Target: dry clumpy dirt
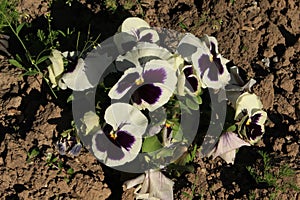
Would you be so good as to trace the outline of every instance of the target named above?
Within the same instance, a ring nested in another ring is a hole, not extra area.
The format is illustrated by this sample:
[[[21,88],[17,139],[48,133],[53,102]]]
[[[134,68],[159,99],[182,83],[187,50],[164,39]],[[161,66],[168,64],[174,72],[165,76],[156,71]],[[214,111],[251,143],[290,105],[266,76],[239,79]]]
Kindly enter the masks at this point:
[[[174,191],[175,199],[193,199],[184,194],[191,194],[194,189],[194,199],[270,199],[275,192],[275,199],[300,199],[300,193],[291,188],[275,191],[274,187],[269,187],[265,184],[257,184],[247,171],[245,166],[261,163],[257,150],[263,150],[271,155],[274,173],[282,166],[287,165],[295,171],[295,175],[287,178],[278,178],[277,183],[283,189],[284,183],[291,182],[300,188],[300,161],[299,157],[300,131],[300,40],[300,4],[298,0],[281,0],[271,1],[265,0],[249,1],[243,0],[233,1],[168,0],[164,1],[154,0],[140,0],[138,4],[133,4],[129,10],[125,0],[117,1],[118,10],[113,12],[101,1],[73,1],[71,7],[61,2],[48,7],[48,1],[36,0],[21,0],[18,9],[25,16],[24,20],[35,22],[42,18],[47,12],[53,15],[53,27],[59,29],[65,26],[86,27],[88,23],[92,24],[93,30],[101,34],[101,40],[113,34],[122,21],[129,16],[137,16],[142,17],[153,26],[167,28],[183,32],[190,32],[198,36],[205,34],[215,36],[219,43],[219,51],[227,58],[240,67],[245,80],[252,78],[258,80],[253,90],[260,97],[269,117],[264,138],[257,146],[249,148],[240,148],[234,166],[227,165],[220,159],[196,159],[193,164],[196,172],[183,174],[180,178],[174,178],[175,184]],[[83,199],[87,200],[100,199],[133,199],[133,189],[122,192],[122,182],[127,179],[121,174],[100,164],[87,150],[82,150],[78,158],[68,155],[60,156],[55,146],[58,140],[60,132],[69,128],[72,112],[69,104],[54,99],[40,76],[28,77],[21,77],[22,71],[9,65],[6,57],[1,55],[0,62],[0,199]],[[60,174],[58,169],[47,164],[46,156],[50,153],[59,158],[65,164]],[[38,147],[40,154],[29,162],[27,153]],[[74,174],[66,181],[68,167],[74,169]],[[65,96],[62,91],[57,95]]]

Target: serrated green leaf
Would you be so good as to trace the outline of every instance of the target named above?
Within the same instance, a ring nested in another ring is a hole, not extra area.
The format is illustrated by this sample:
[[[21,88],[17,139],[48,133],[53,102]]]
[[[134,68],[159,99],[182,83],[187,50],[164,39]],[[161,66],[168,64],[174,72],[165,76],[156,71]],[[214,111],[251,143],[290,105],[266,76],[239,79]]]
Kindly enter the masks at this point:
[[[16,60],[14,59],[10,59],[8,60],[10,64],[16,67],[20,68],[24,70],[25,68],[22,66],[23,65]]]
[[[157,137],[156,135],[149,137],[145,138],[145,139],[142,146],[142,152],[152,152],[162,148],[163,147],[161,143]]]

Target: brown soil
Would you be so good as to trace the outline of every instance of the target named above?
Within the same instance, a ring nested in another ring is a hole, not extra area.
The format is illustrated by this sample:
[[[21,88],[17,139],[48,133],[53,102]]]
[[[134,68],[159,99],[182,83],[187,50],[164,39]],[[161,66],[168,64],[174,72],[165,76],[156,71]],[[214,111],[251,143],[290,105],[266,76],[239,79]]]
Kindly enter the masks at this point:
[[[219,51],[242,69],[245,79],[255,78],[258,82],[255,86],[255,93],[261,97],[264,107],[268,112],[269,120],[263,140],[255,147],[241,148],[237,155],[236,162],[233,166],[228,166],[219,158],[214,160],[197,158],[194,162],[195,172],[184,174],[175,181],[175,199],[188,199],[184,192],[191,194],[194,186],[194,199],[231,199],[269,199],[275,191],[273,187],[269,187],[264,184],[257,184],[247,171],[246,166],[261,162],[256,150],[263,150],[271,154],[274,172],[285,164],[297,171],[295,175],[287,180],[284,178],[276,180],[281,187],[290,180],[300,188],[300,161],[299,157],[300,131],[300,40],[299,0],[284,0],[234,1],[233,6],[229,1],[167,0],[163,1],[153,0],[141,0],[129,10],[122,9],[127,1],[123,0],[118,1],[118,10],[114,13],[100,1],[73,1],[72,6],[59,4],[48,7],[47,1],[37,0],[22,0],[18,9],[26,16],[25,20],[39,23],[45,13],[51,12],[54,18],[53,23],[55,28],[79,26],[85,31],[88,24],[84,24],[83,16],[87,16],[95,33],[102,33],[102,40],[114,33],[122,21],[128,16],[142,16],[153,26],[167,28],[183,32],[190,32],[198,36],[205,34],[215,36],[219,43]],[[133,189],[122,192],[122,182],[127,179],[121,173],[101,165],[87,150],[83,150],[77,158],[69,155],[60,156],[55,145],[58,140],[60,132],[69,128],[72,112],[69,104],[54,99],[46,85],[39,76],[31,77],[21,77],[22,71],[9,65],[6,57],[1,57],[0,66],[0,163],[0,199],[82,199],[86,200],[101,199],[133,199]],[[277,191],[275,199],[300,199],[300,194],[295,190],[289,188]],[[60,174],[58,169],[47,164],[46,157],[49,152],[65,163]],[[27,153],[38,147],[40,154],[29,162]],[[74,173],[68,183],[66,180],[68,168],[74,168]],[[59,93],[65,100],[68,94]]]

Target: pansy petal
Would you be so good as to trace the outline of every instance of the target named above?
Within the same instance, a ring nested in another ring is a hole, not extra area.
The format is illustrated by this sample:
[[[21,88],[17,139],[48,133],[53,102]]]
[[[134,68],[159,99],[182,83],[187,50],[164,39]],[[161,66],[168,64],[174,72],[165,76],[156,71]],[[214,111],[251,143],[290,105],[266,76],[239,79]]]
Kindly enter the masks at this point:
[[[93,87],[93,85],[90,81],[85,74],[85,64],[84,60],[80,58],[81,59],[79,59],[74,71],[66,73],[62,76],[62,81],[65,83],[67,87],[75,91],[82,91],[89,88]],[[80,77],[80,82],[78,81],[79,79]]]
[[[130,32],[137,29],[145,27],[146,28],[150,28],[149,24],[147,22],[140,18],[136,17],[130,17],[126,19],[125,19],[122,24],[121,27],[121,31],[124,32]]]
[[[221,135],[217,144],[214,152],[213,153],[213,159],[219,156],[221,156],[223,155],[226,160],[224,160],[228,163],[233,163],[235,154],[235,150],[236,150],[242,146],[249,146],[251,145],[238,137],[238,135],[232,132],[226,132]],[[233,153],[232,151],[234,151],[234,155]],[[228,153],[230,154],[225,154]]]
[[[248,115],[252,116],[254,112],[263,108],[263,106],[258,96],[254,94],[248,93],[250,92],[246,92],[239,96],[236,102],[236,108],[235,119],[239,118],[245,109],[246,112],[247,110]]]
[[[100,131],[94,135],[92,139],[92,150],[95,156],[106,165],[111,167],[123,165],[133,160],[138,154],[142,144],[142,139],[140,138],[136,138],[136,139],[132,145],[130,151],[128,151],[124,148],[118,146],[111,142],[111,140],[101,131]]]
[[[136,137],[141,137],[144,133],[146,129],[148,124],[148,120],[147,119],[138,109],[133,106],[129,104],[123,103],[114,103],[106,109],[104,117],[105,121],[112,126],[114,130],[122,130],[126,131],[130,133],[134,133],[135,138]]]
[[[220,54],[215,57],[208,53],[206,48],[198,48],[196,53],[192,55],[192,62],[198,75],[199,75],[201,79],[206,86],[211,88],[216,89],[224,88],[228,83],[230,79],[230,75],[222,61]]]
[[[228,164],[234,164],[234,162],[236,155],[236,149],[233,150],[220,155],[218,156],[220,157]]]
[[[127,69],[117,83],[113,86],[109,92],[108,96],[113,99],[119,99],[123,97],[131,88],[131,87],[135,85],[135,81],[140,78],[141,69],[137,68],[131,68]]]
[[[203,41],[210,50],[212,53],[213,54],[217,55],[219,53],[218,50],[218,43],[215,37],[210,36],[206,35],[205,35],[199,40]]]
[[[177,83],[177,79],[176,72],[168,62],[164,60],[152,60],[148,62],[147,62],[144,69],[143,76],[142,74],[145,83],[161,83],[165,85],[167,87],[169,87],[169,89],[174,91]]]
[[[139,38],[138,38],[140,42],[146,42],[155,43],[159,41],[159,36],[157,32],[155,30],[151,29],[140,29],[140,33]]]
[[[171,53],[166,49],[155,44],[151,43],[143,42],[139,42],[132,50],[128,52],[124,55],[119,56],[116,61],[122,61],[126,60],[132,63],[137,67],[143,67],[147,63],[142,63],[140,62],[141,58],[144,58],[149,57],[167,61],[174,69],[175,71],[180,63],[179,61],[178,63],[178,58]]]
[[[199,91],[200,92],[202,84],[200,78],[196,75],[194,73],[194,69],[192,65],[187,65],[182,69],[182,73],[185,75],[186,83],[185,82],[187,93],[190,95],[197,95]]]
[[[52,64],[51,65],[47,67],[49,74],[49,78],[52,85],[52,87],[56,87],[58,84],[58,79],[62,74],[64,71],[63,57],[61,52],[57,50],[53,49],[55,50],[52,50],[51,54],[49,57],[50,60]]]
[[[142,175],[132,180],[126,181],[123,186],[127,189],[131,188],[139,184],[140,184],[140,187],[137,187],[136,191],[133,193],[136,195],[135,199],[141,199],[158,200],[160,199],[165,200],[163,199],[173,200],[173,190],[174,182],[168,178],[161,172],[158,170],[148,170]]]
[[[191,62],[192,60],[191,56],[197,51],[197,48],[203,45],[201,41],[197,37],[192,34],[188,33],[183,37],[178,46],[177,51],[187,62]]]

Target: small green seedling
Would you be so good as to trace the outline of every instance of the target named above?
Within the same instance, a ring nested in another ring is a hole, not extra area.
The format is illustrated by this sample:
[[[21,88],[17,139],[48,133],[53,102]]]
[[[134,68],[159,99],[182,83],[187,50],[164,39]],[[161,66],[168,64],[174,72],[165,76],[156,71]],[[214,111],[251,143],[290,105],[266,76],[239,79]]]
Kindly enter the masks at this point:
[[[272,169],[276,168],[272,164],[271,158],[267,153],[262,151],[258,151],[262,158],[262,165],[260,169],[256,169],[255,167],[248,166],[246,167],[250,174],[255,180],[258,184],[262,183],[267,184],[268,187],[273,187],[275,191],[270,194],[270,199],[275,199],[276,196],[279,191],[283,192],[290,188],[298,192],[300,191],[300,189],[296,184],[291,181],[285,181],[278,183],[279,179],[285,180],[285,178],[292,177],[295,175],[295,171],[292,169],[287,165],[280,166],[280,167],[277,173]]]
[[[27,153],[27,158],[26,162],[29,163],[33,162],[33,159],[37,157],[40,153],[39,149],[37,148],[33,148],[32,150]]]
[[[48,166],[52,168],[54,168],[58,170],[57,174],[63,174],[64,178],[64,180],[67,182],[65,183],[69,183],[72,178],[74,174],[74,169],[65,165],[64,162],[57,157],[54,157],[52,153],[48,153],[46,157],[46,161]]]

